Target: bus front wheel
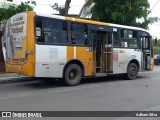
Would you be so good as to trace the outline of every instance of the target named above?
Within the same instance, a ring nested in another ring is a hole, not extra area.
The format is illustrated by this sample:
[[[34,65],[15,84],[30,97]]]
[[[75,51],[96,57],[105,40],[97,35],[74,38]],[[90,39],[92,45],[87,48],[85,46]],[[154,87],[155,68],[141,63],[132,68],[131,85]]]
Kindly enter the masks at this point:
[[[138,68],[136,64],[135,63],[131,63],[128,65],[127,72],[127,76],[126,74],[127,79],[132,80],[137,78],[138,74]]]
[[[66,85],[73,86],[78,85],[81,80],[82,76],[82,71],[79,65],[75,64],[71,64],[69,65],[68,65],[64,72],[63,79],[63,83]]]

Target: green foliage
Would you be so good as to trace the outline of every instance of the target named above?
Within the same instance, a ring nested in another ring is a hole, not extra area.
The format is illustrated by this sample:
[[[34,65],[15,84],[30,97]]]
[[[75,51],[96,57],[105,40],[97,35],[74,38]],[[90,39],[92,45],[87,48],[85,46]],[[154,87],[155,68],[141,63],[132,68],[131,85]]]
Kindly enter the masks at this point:
[[[52,9],[58,11],[60,15],[67,16],[68,14],[68,13],[70,6],[71,0],[66,0],[65,3],[65,5],[61,6],[58,5],[58,3],[56,3],[52,6],[50,7],[54,8]]]
[[[157,40],[157,45],[160,46],[160,40]],[[152,43],[154,47],[155,45],[155,40],[152,40]]]
[[[150,7],[150,3],[149,5],[148,0],[136,0],[138,1],[132,0],[93,0],[93,1],[95,4],[92,9],[91,11],[92,13],[92,19],[94,20],[98,20],[100,21],[113,23],[118,24],[126,25],[131,26],[135,26],[147,29],[148,28],[148,24],[156,22],[160,19],[156,17],[152,18],[148,18],[148,16],[150,13],[149,9]],[[137,22],[137,19],[142,19],[145,21],[141,23],[139,22]]]
[[[154,54],[160,54],[160,47],[154,47]]]
[[[65,7],[63,6],[59,6],[58,3],[56,3],[52,6],[50,7],[54,8],[52,9],[58,11],[60,15],[64,15],[65,13]]]
[[[3,22],[3,25],[4,23],[5,25],[4,20],[6,20],[15,14],[21,12],[27,11],[31,11],[34,9],[28,4],[36,5],[36,2],[34,1],[31,2],[33,3],[27,2],[23,2],[19,5],[18,6],[14,5],[10,5],[9,8],[5,3],[4,1],[4,5],[3,8],[0,8],[0,23]],[[3,31],[0,31],[0,72],[4,72],[5,70],[5,64],[3,55],[2,51],[1,38],[3,35]],[[6,0],[11,2],[14,0]],[[1,23],[0,26],[1,28]]]
[[[28,4],[36,5],[36,2],[34,1],[33,0],[31,4],[29,0],[28,2],[21,2],[21,4],[17,6],[13,4],[14,5],[10,5],[7,9],[5,6],[6,6],[4,3],[4,8],[0,9],[0,21],[4,21],[2,20],[7,19],[9,18],[15,14],[20,12],[29,11],[33,11],[33,7],[32,7]],[[9,0],[7,1],[11,1],[13,0]]]

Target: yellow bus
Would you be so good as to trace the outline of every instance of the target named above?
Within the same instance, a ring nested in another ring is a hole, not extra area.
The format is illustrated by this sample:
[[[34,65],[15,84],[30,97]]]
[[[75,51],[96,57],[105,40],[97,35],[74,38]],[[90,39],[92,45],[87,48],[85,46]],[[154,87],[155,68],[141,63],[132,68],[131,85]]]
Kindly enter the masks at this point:
[[[152,70],[153,66],[152,62],[153,54],[153,49],[151,43],[151,37],[149,33],[145,30],[140,28],[94,21],[62,16],[54,15],[48,15],[40,14],[33,12],[23,12],[25,13],[20,13],[13,16],[7,21],[7,25],[6,33],[4,37],[6,41],[6,72],[12,72],[22,74],[33,77],[54,78],[63,78],[62,81],[66,84],[71,86],[76,85],[80,82],[82,77],[89,77],[106,76],[110,74],[125,74],[128,79],[136,79],[139,71],[148,71]]]

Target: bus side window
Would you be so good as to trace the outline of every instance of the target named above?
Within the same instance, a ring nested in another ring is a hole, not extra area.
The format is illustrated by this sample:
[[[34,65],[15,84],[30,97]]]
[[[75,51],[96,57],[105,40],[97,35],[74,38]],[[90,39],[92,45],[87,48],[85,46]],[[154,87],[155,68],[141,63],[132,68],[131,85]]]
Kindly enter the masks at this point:
[[[61,35],[62,39],[62,43],[68,43],[68,26],[67,22],[63,21],[63,26]]]
[[[72,25],[71,30],[71,42],[72,44],[76,44],[75,38],[75,34],[74,25]]]
[[[127,30],[122,29],[120,30],[121,34],[120,44],[122,48],[127,47],[128,47],[127,33]]]
[[[137,43],[138,39],[138,35],[137,31],[128,30],[122,29],[121,30],[121,37],[120,41],[121,43],[120,44],[123,49],[123,47],[128,48],[138,48],[138,41]]]
[[[68,43],[68,23],[66,21],[53,19],[51,18],[37,18],[36,21],[36,30],[35,35],[37,42],[43,42],[49,44],[64,44]]]
[[[115,32],[113,34],[113,43],[114,47],[119,47],[119,45],[118,34],[119,33]]]
[[[86,23],[84,27],[85,31],[84,34],[85,41],[85,45],[88,45],[89,44],[88,35],[88,25]]]
[[[137,31],[130,31],[129,36],[129,37],[128,41],[129,39],[128,44],[131,49],[132,48],[138,48],[138,35]]]
[[[51,41],[51,33],[52,35],[51,30],[52,29],[45,27],[43,31],[44,31],[44,38],[46,43],[50,43]]]
[[[43,24],[42,26],[42,20],[40,19],[36,19],[36,31],[35,36],[38,42],[45,42],[42,29]]]
[[[60,39],[61,35],[60,37],[61,32],[60,34],[62,27],[62,22],[54,19],[47,19],[46,21],[46,25],[44,29],[45,33],[44,32],[45,38],[46,43],[51,44],[57,43],[60,42],[61,38]]]
[[[86,24],[80,23],[72,23],[71,26],[71,44],[80,45],[88,45],[89,44],[88,39],[88,26]]]
[[[38,42],[44,42],[44,40],[42,38],[42,32],[40,31],[42,31],[40,27],[36,27],[36,38]]]

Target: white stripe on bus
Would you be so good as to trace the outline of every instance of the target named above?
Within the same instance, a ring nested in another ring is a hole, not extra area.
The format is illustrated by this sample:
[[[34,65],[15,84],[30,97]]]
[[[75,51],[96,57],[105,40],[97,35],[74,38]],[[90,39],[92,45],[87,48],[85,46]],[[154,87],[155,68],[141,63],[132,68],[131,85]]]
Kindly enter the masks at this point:
[[[74,47],[74,59],[76,59],[76,47]]]

